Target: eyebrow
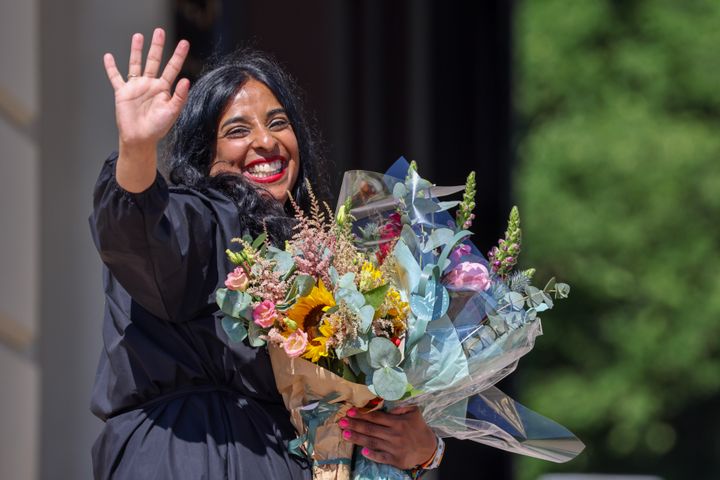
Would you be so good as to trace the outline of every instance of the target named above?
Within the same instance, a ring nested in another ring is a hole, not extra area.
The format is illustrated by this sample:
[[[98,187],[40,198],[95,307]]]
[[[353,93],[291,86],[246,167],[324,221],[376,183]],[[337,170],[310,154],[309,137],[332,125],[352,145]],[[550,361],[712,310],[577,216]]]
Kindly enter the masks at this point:
[[[221,129],[232,124],[237,123],[247,122],[247,118],[243,116],[234,116],[227,120],[221,125]],[[277,114],[287,114],[284,108],[277,108],[271,110],[267,112],[266,117],[271,117]]]

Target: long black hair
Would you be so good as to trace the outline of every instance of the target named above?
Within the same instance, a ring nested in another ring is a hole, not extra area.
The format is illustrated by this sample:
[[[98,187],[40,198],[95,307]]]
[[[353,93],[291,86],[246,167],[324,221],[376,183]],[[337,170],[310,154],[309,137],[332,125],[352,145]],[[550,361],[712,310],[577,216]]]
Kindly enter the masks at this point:
[[[285,110],[298,142],[299,158],[298,176],[291,193],[297,204],[307,212],[309,205],[309,194],[306,184],[308,180],[319,198],[326,198],[326,183],[318,177],[323,162],[320,143],[315,128],[311,126],[303,110],[301,93],[292,78],[267,54],[255,50],[243,49],[210,64],[190,90],[187,102],[169,136],[166,145],[166,159],[171,182],[200,190],[215,189],[229,197],[237,204],[242,229],[254,236],[262,232],[264,223],[273,241],[277,243],[289,238],[291,234],[291,207],[288,202],[284,205],[260,191],[261,187],[253,184],[237,174],[227,173],[210,176],[210,168],[215,155],[219,119],[238,90],[250,79],[255,79],[268,87]]]

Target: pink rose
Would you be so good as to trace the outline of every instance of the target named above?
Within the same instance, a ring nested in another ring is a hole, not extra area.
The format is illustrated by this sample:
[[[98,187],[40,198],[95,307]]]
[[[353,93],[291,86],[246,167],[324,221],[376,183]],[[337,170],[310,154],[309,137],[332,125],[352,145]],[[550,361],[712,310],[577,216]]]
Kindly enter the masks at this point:
[[[446,277],[446,282],[448,286],[454,287],[460,289],[464,289],[478,291],[484,291],[489,289],[491,283],[489,273],[486,267],[480,263],[468,262],[462,262],[455,267]]]
[[[226,287],[231,290],[244,291],[248,286],[249,280],[243,268],[238,266],[234,271],[230,272],[227,276],[225,283]]]
[[[278,315],[273,302],[269,300],[264,300],[253,309],[252,313],[254,322],[261,327],[266,328],[272,326]]]
[[[303,354],[306,348],[308,341],[307,334],[303,331],[298,329],[287,337],[283,345],[284,350],[289,357],[294,358],[299,356]]]
[[[450,255],[451,260],[456,263],[460,261],[462,257],[467,255],[471,253],[471,249],[469,245],[465,244],[461,244],[456,248],[454,249]]]

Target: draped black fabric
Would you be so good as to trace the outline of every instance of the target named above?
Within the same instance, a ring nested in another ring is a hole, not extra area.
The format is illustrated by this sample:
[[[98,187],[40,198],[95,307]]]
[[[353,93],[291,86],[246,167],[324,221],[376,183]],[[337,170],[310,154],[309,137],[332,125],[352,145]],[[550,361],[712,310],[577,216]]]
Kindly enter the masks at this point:
[[[136,195],[121,189],[114,177],[116,155],[107,159],[97,183],[90,224],[93,237],[103,262],[106,303],[103,330],[104,346],[96,375],[91,410],[106,423],[92,450],[94,476],[98,479],[297,479],[310,477],[307,462],[288,453],[288,442],[296,436],[276,387],[266,350],[253,348],[244,343],[230,343],[218,320],[214,294],[231,268],[224,252],[233,237],[240,235],[237,208],[227,197],[211,190],[205,193],[182,187],[169,187],[159,174],[150,189]]]

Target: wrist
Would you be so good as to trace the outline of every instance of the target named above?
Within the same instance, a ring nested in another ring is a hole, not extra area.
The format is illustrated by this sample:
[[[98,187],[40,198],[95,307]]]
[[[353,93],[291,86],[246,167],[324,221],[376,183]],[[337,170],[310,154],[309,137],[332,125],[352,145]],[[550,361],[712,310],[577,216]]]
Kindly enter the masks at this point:
[[[128,144],[121,141],[119,147],[119,153],[117,162],[115,168],[115,176],[118,184],[128,192],[137,193],[143,192],[152,185],[155,180],[157,172],[157,144]]]

